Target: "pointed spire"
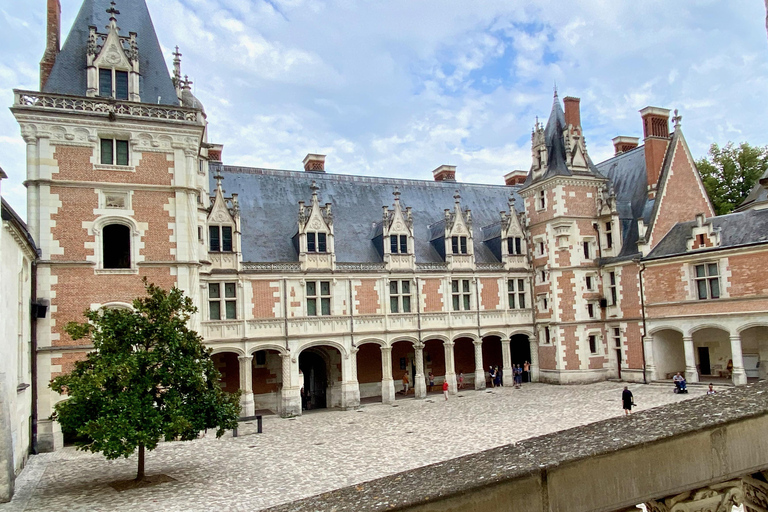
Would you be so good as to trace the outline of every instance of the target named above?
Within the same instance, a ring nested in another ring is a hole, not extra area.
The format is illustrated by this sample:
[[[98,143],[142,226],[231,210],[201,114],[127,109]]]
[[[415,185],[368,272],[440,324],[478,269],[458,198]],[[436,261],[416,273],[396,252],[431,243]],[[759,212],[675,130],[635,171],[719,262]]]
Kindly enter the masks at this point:
[[[181,81],[181,54],[177,45],[173,54],[173,75],[172,79],[177,89],[180,85]]]
[[[214,177],[217,183],[217,191],[219,191],[223,194],[224,192],[222,188],[222,183],[223,177],[221,174],[220,169],[217,169],[216,173]]]
[[[110,14],[110,19],[109,17],[110,22],[117,22],[116,15],[120,15],[120,11],[116,9],[116,4],[114,0],[110,2],[110,8],[105,11],[109,14]]]
[[[557,98],[558,96],[556,80],[553,80],[554,86],[553,85],[554,93],[554,98]]]

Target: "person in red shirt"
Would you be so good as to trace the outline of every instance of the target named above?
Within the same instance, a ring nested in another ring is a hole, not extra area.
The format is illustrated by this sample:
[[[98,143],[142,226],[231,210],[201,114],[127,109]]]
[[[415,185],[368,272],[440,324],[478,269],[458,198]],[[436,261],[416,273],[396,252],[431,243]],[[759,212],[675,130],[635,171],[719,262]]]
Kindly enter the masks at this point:
[[[447,380],[444,380],[443,385],[443,391],[445,398],[446,402],[448,399],[448,390],[449,388]]]

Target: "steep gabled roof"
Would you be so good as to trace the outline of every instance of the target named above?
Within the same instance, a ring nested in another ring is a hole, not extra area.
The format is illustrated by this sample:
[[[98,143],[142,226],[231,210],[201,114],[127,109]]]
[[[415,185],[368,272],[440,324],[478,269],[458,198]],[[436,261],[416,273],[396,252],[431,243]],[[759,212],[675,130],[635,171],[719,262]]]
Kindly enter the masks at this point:
[[[761,177],[750,192],[746,199],[739,205],[738,210],[743,210],[754,207],[755,204],[768,202],[768,186],[763,185],[768,179],[768,171]]]
[[[490,263],[499,261],[483,243],[482,227],[498,222],[501,211],[508,210],[510,187],[504,186],[372,177],[226,166],[222,166],[223,186],[227,194],[237,193],[239,197],[243,260],[251,262],[276,262],[299,261],[291,238],[297,231],[298,201],[309,201],[311,181],[317,182],[320,202],[332,204],[336,258],[340,262],[381,262],[381,257],[372,240],[381,232],[382,206],[392,206],[392,193],[395,186],[400,190],[403,203],[412,207],[416,262],[444,262],[432,243],[433,236],[444,236],[444,210],[454,208],[454,192],[459,189],[462,208],[471,208],[474,228],[474,250],[476,261]],[[523,208],[523,201],[518,198],[516,205]]]
[[[116,7],[120,10],[120,14],[116,16],[121,36],[128,36],[129,32],[136,32],[139,54],[139,92],[142,102],[156,104],[179,105],[178,97],[167,68],[145,0],[118,0]],[[109,16],[106,11],[110,6],[109,0],[84,0],[79,12],[60,52],[57,57],[50,75],[43,88],[43,92],[81,96],[85,96],[87,88],[86,67],[86,56],[89,33],[89,26],[95,26],[98,32],[104,33],[109,23]]]

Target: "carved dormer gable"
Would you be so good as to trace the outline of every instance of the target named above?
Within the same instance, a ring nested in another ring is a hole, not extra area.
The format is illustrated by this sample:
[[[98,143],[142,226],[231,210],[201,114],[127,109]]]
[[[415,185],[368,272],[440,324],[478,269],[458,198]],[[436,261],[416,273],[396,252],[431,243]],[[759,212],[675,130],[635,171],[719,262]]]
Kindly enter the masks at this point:
[[[455,269],[461,268],[472,269],[474,264],[474,256],[472,223],[471,210],[467,209],[462,210],[460,201],[461,197],[457,189],[454,196],[455,203],[453,211],[445,209],[445,246],[446,260],[449,264],[450,268]]]
[[[691,235],[687,242],[687,251],[694,251],[719,247],[721,239],[720,229],[713,227],[711,221],[707,221],[703,213],[699,213],[696,217],[696,222],[691,229]]]
[[[312,194],[310,205],[306,206],[304,201],[299,201],[298,224],[298,231],[296,237],[297,249],[303,270],[312,269],[326,269],[331,270],[335,268],[335,259],[333,225],[333,216],[330,202],[321,206],[318,194],[319,188],[314,180],[310,187]]]
[[[221,182],[223,178],[219,172],[215,177],[217,184],[215,194],[211,198],[211,205],[208,210],[207,223],[207,242],[208,258],[211,262],[213,268],[238,269],[241,251],[241,238],[238,196],[234,194],[230,197],[225,197]]]
[[[388,269],[415,269],[413,222],[411,207],[402,207],[399,191],[396,186],[393,193],[394,199],[393,208],[383,207],[382,232],[383,259]]]
[[[138,102],[140,98],[139,89],[139,56],[137,34],[132,32],[126,37],[120,35],[116,16],[120,14],[113,1],[107,11],[110,15],[110,20],[105,33],[99,33],[96,26],[90,26],[86,55],[87,77],[87,96],[98,96]]]
[[[500,212],[501,224],[501,251],[502,261],[507,268],[519,267],[525,265],[527,250],[524,227],[523,226],[523,218],[516,212],[514,195],[510,194],[508,211],[504,211]]]

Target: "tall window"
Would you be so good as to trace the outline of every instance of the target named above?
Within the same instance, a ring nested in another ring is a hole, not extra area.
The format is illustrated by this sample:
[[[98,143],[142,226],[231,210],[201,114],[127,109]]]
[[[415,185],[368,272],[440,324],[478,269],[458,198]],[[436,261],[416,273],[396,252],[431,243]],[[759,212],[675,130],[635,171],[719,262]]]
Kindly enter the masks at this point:
[[[100,161],[102,165],[121,165],[125,166],[129,165],[129,148],[127,140],[107,139],[103,137],[100,141],[101,156]]]
[[[321,315],[326,316],[331,314],[330,281],[308,281],[306,284],[307,298],[307,316],[316,316]]]
[[[232,226],[209,226],[210,252],[216,252],[220,251],[225,252],[230,252],[233,250],[232,237]]]
[[[606,246],[608,249],[612,248],[613,244],[612,227],[612,223],[610,222],[606,222],[605,224],[606,240]]]
[[[595,305],[592,303],[588,303],[587,305],[587,309],[588,317],[591,318],[595,318]]]
[[[614,327],[613,330],[613,334],[615,346],[617,348],[621,348],[621,329],[618,327]]]
[[[400,281],[394,280],[390,282],[390,309],[392,313],[411,313],[411,297],[410,293],[411,283],[407,280],[402,280]]]
[[[237,319],[236,308],[237,301],[236,288],[236,283],[232,282],[227,282],[223,283],[209,283],[209,320]]]
[[[452,236],[452,254],[467,254],[467,236]]]
[[[546,197],[545,192],[546,191],[542,190],[539,193],[539,199],[538,204],[539,208],[538,209],[542,210],[546,208]]]
[[[129,227],[121,224],[111,224],[104,227],[102,233],[102,243],[103,269],[124,269],[131,268],[131,236]]]
[[[307,252],[312,252],[323,253],[327,252],[326,233],[322,232],[307,232]]]
[[[99,95],[103,97],[113,97],[117,99],[128,99],[128,72],[124,71],[115,70],[107,68],[99,68]]]
[[[550,329],[548,326],[544,328],[544,340],[545,344],[550,344],[551,342],[551,334]]]
[[[581,244],[583,245],[583,250],[584,258],[587,259],[591,259],[591,246],[589,241],[585,241]]]
[[[588,274],[585,278],[585,286],[587,290],[593,290],[593,277],[589,275]]]
[[[399,253],[402,254],[408,254],[407,235],[390,235],[390,253],[395,254]]]
[[[507,240],[507,246],[508,254],[513,255],[518,255],[522,254],[522,241],[521,237],[508,237]]]
[[[588,339],[590,352],[592,354],[596,354],[597,352],[597,339],[596,335],[589,335]]]
[[[467,279],[463,279],[459,280],[452,280],[452,305],[454,311],[465,310],[469,310],[471,301],[470,300],[471,296],[470,289],[470,281]]]
[[[617,292],[616,277],[615,272],[609,272],[609,282],[610,304],[612,306],[617,304]]]
[[[526,305],[525,294],[525,279],[508,279],[508,293],[509,309],[525,309]]]
[[[717,263],[708,263],[695,266],[695,277],[698,299],[702,300],[709,299],[716,299],[720,297],[719,272]]]
[[[539,256],[541,256],[545,255],[545,245],[544,241],[540,241],[538,242]]]

